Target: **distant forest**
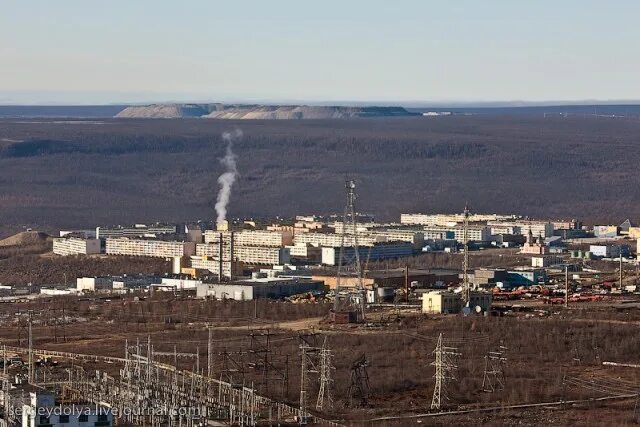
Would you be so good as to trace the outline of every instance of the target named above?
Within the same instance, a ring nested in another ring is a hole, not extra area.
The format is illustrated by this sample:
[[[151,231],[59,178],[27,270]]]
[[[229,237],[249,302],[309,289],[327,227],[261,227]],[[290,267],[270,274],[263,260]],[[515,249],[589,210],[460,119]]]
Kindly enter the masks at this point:
[[[212,218],[221,165],[218,160],[225,148],[221,133],[240,127],[245,137],[234,145],[241,174],[231,196],[230,216],[267,216],[341,212],[344,202],[343,180],[347,175],[358,181],[358,208],[381,219],[397,220],[401,212],[460,212],[467,201],[476,212],[511,212],[544,218],[580,218],[592,222],[613,222],[640,217],[640,149],[640,120],[627,118],[561,117],[479,115],[374,119],[287,121],[146,120],[108,119],[98,121],[0,120],[0,227],[4,230],[21,226],[44,228],[75,227],[150,221],[183,221]]]

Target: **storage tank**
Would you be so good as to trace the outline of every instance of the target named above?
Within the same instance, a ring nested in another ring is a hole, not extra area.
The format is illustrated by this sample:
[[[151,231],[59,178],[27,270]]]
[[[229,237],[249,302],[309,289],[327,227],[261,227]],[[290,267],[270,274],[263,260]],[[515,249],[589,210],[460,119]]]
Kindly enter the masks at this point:
[[[578,252],[580,251],[574,250],[571,253],[571,258],[578,258]]]
[[[584,257],[587,259],[592,259],[593,255],[591,251],[587,251],[584,253]]]
[[[580,250],[578,252],[577,258],[583,258],[583,252],[584,251]]]

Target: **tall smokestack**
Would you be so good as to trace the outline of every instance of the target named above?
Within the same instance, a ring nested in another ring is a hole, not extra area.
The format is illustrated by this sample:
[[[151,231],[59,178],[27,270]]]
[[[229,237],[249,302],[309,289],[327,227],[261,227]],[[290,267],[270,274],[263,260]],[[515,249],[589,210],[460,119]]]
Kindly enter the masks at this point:
[[[227,213],[227,207],[230,199],[232,187],[236,180],[238,172],[236,160],[237,158],[232,149],[234,141],[241,138],[243,134],[241,130],[237,129],[232,132],[223,132],[222,137],[227,144],[225,156],[219,159],[220,163],[224,166],[225,172],[218,177],[218,183],[220,187],[217,197],[215,208],[217,216],[216,220],[217,228],[220,230],[225,222]]]

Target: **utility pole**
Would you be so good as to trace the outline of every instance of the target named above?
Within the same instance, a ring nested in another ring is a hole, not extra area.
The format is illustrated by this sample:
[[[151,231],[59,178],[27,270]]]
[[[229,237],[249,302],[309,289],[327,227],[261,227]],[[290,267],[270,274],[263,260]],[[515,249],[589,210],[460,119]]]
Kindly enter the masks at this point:
[[[207,324],[208,332],[207,353],[207,377],[211,379],[212,371],[212,358],[213,354],[212,335],[212,329],[211,325]]]
[[[408,304],[409,300],[409,268],[407,263],[405,266],[405,291],[406,294],[405,299]]]
[[[367,369],[369,363],[365,354],[363,354],[355,361],[354,361],[351,367],[351,381],[348,392],[349,402],[349,406],[353,407],[353,400],[358,398],[360,407],[365,407],[368,405],[369,385],[369,379]]]
[[[460,355],[455,347],[447,347],[443,345],[442,333],[440,333],[435,350],[434,349],[435,361],[430,364],[435,367],[435,385],[430,410],[440,410],[442,406],[442,402],[449,399],[446,392],[447,384],[450,380],[455,380],[455,373],[457,366],[454,362],[454,358]]]
[[[569,300],[569,289],[568,270],[568,265],[565,265],[565,308],[568,308]]]
[[[33,312],[29,311],[28,330],[28,344],[29,348],[28,353],[28,380],[29,384],[33,384],[34,380],[33,359],[33,347],[32,324],[32,313]]]
[[[620,244],[619,249],[619,287],[621,293],[623,289],[623,271],[622,252],[622,247]]]
[[[464,303],[467,307],[470,302],[470,287],[468,273],[469,264],[468,251],[468,242],[469,238],[468,237],[469,217],[470,211],[466,204],[464,209],[463,230],[464,255],[463,264],[463,293]]]

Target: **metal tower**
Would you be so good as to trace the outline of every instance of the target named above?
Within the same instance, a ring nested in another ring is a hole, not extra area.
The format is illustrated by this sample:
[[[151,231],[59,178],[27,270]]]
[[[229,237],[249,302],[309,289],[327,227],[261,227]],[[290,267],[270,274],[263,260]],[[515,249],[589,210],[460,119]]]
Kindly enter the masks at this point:
[[[359,251],[357,221],[356,215],[355,202],[357,196],[355,191],[356,185],[354,180],[346,180],[345,185],[347,200],[343,216],[341,240],[336,281],[336,296],[334,304],[334,311],[351,310],[357,305],[354,302],[354,296],[358,296],[359,303],[357,307],[362,320],[364,320],[365,302],[362,268]],[[355,278],[356,280],[357,295],[352,294],[345,300],[338,297],[342,286],[342,279],[346,277]],[[346,250],[347,247],[353,248],[353,254],[348,254]]]
[[[469,265],[468,250],[468,245],[469,237],[468,239],[469,218],[470,210],[466,204],[464,209],[463,230],[464,253],[463,268],[463,292],[464,304],[468,306],[470,302],[470,288],[468,272]]]
[[[505,386],[505,372],[504,367],[508,359],[503,355],[507,348],[501,345],[497,351],[489,351],[485,358],[485,365],[483,379],[482,390],[486,392],[493,392],[497,390],[503,390]]]
[[[454,362],[454,358],[460,355],[456,348],[443,346],[442,332],[440,334],[437,343],[436,348],[433,353],[435,354],[435,361],[431,364],[436,367],[434,376],[435,380],[435,386],[430,409],[435,410],[440,410],[443,402],[448,400],[446,389],[447,382],[451,380],[455,380],[455,371],[457,370],[457,366]]]

